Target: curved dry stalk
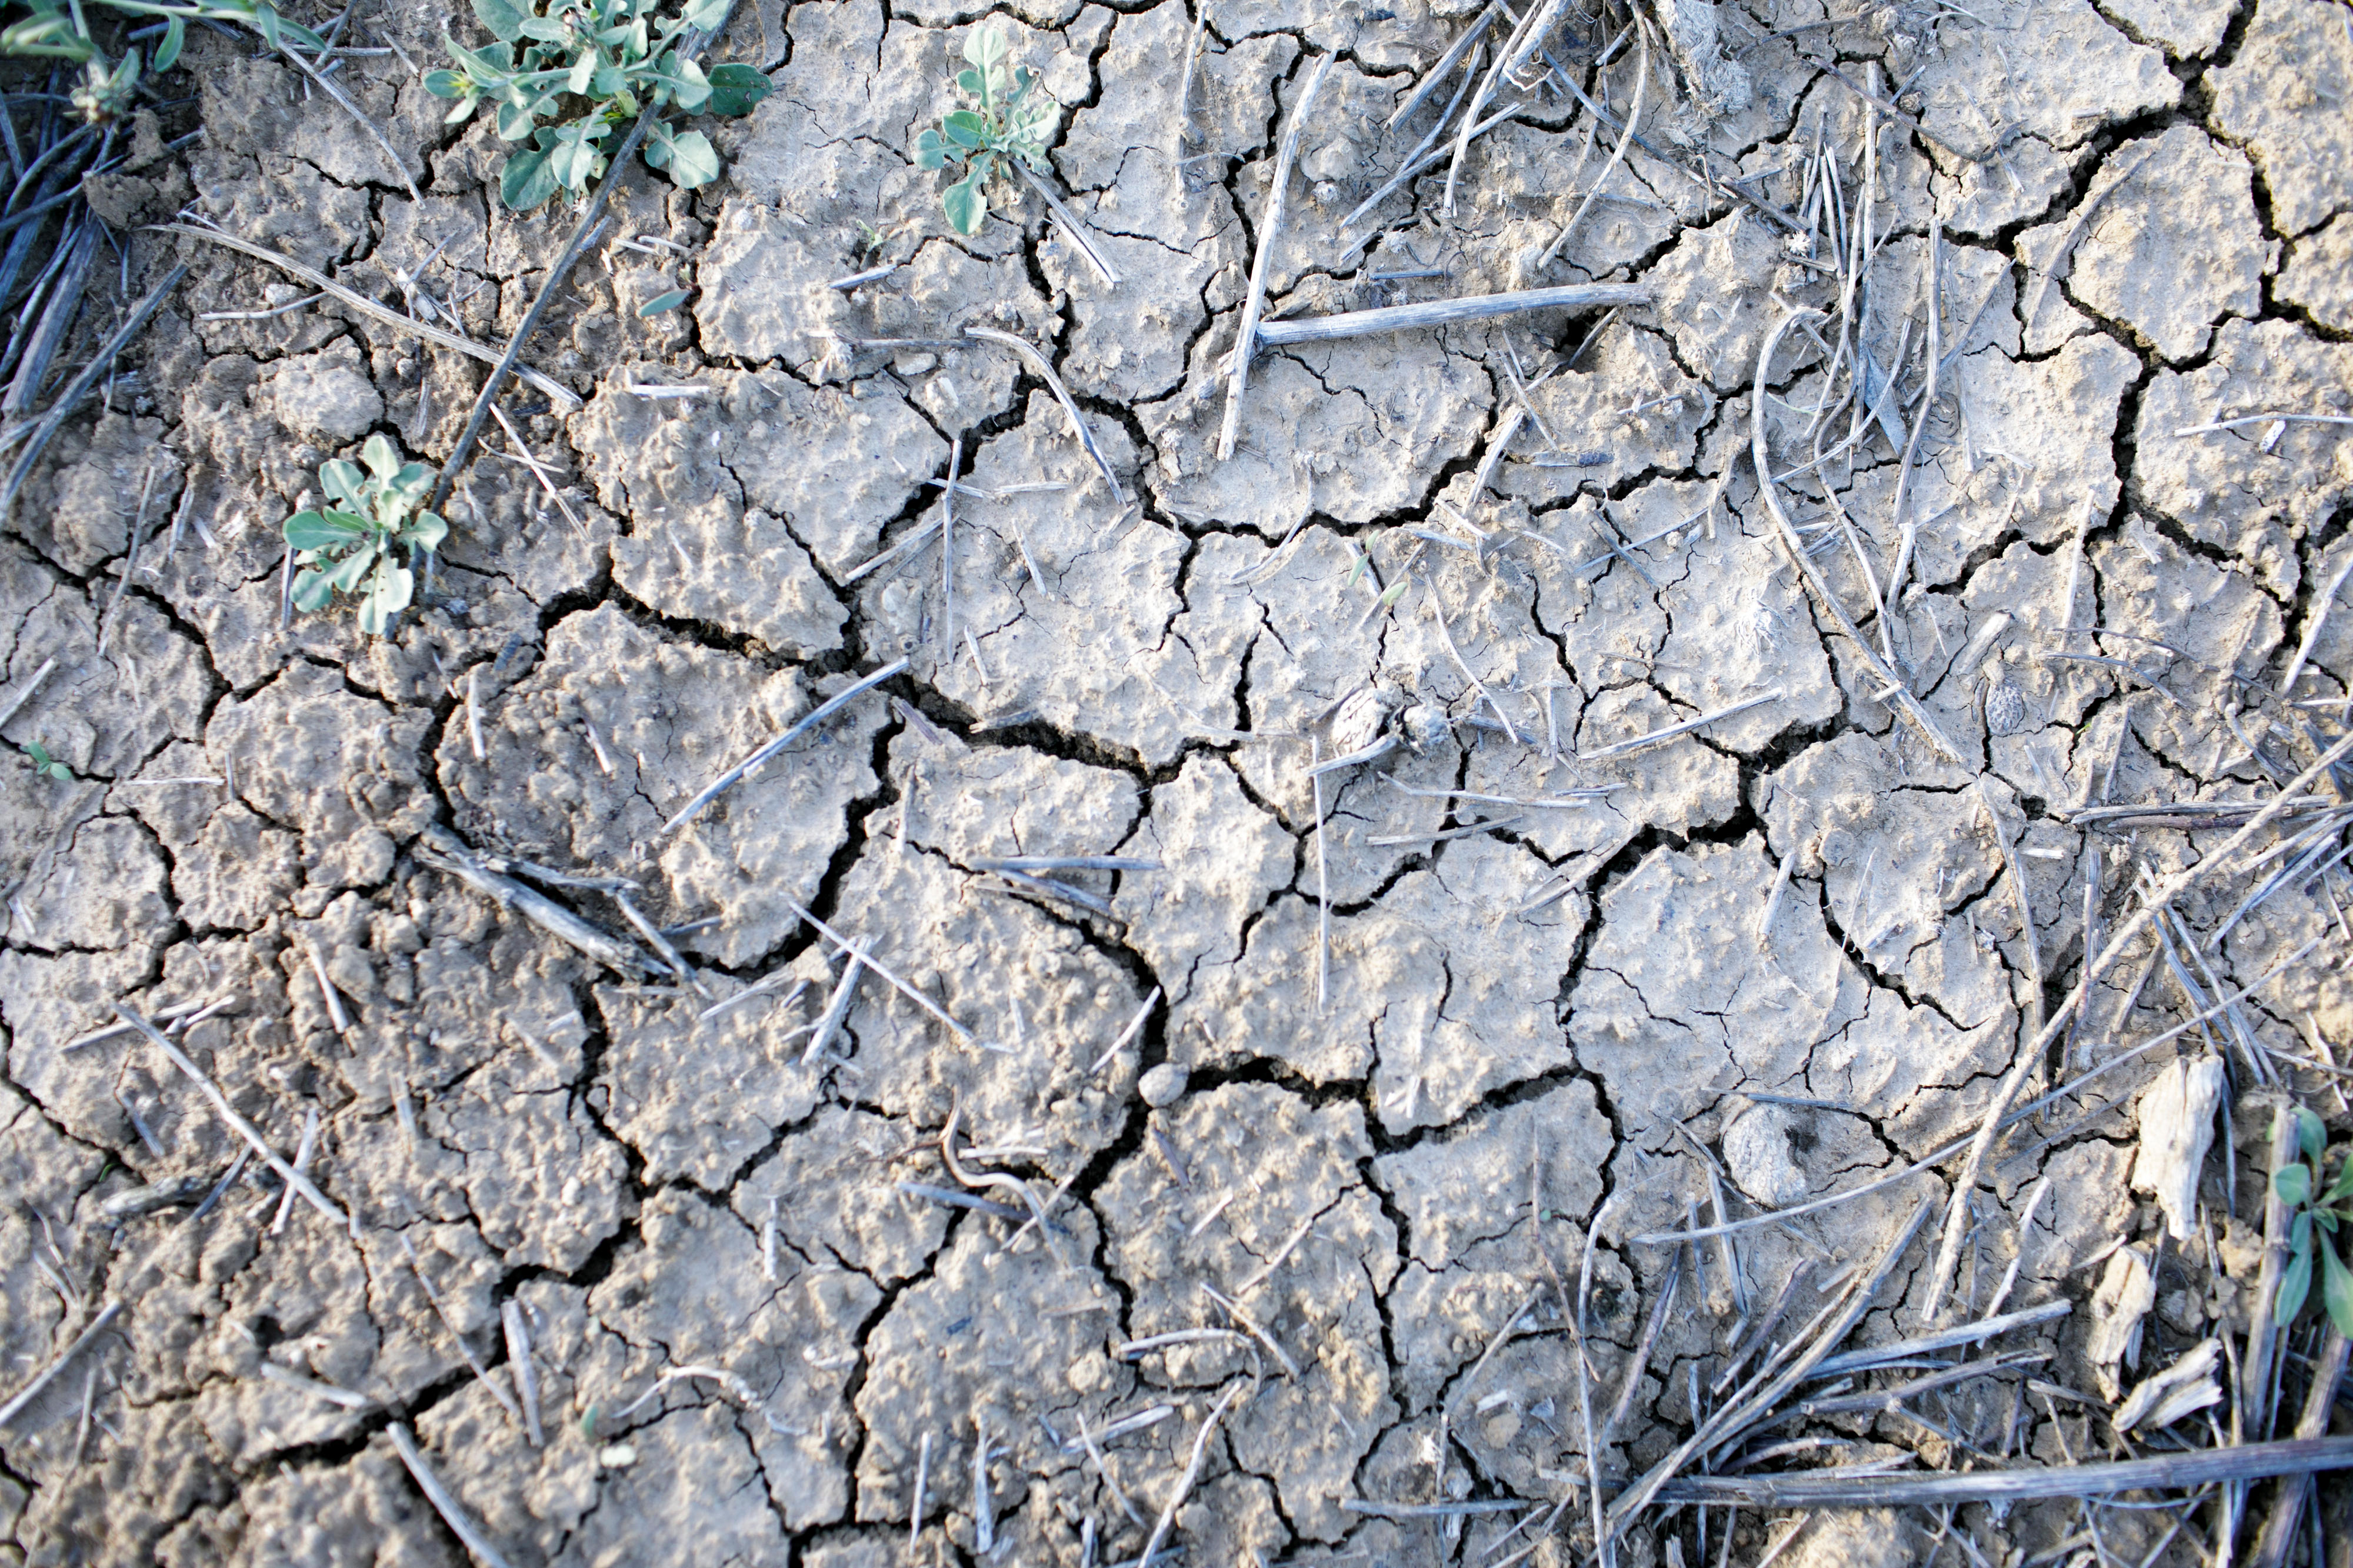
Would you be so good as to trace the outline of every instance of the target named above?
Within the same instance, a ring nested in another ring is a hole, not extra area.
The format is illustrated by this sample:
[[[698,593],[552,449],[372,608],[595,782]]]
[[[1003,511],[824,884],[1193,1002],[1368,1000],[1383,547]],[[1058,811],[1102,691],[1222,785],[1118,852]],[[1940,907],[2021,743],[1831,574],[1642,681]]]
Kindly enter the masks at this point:
[[[1786,310],[1761,344],[1752,390],[1752,458],[1760,492],[1787,552],[1809,589],[1859,653],[1907,721],[1911,722],[1939,757],[1960,768],[1968,765],[1961,753],[1908,688],[1873,648],[1831,591],[1797,535],[1778,497],[1766,436],[1766,408],[1771,361],[1785,332],[1799,322],[1822,315],[1811,307]]]
[[[1290,115],[1280,140],[1271,179],[1259,226],[1259,239],[1238,328],[1225,410],[1217,455],[1220,463],[1230,458],[1236,444],[1249,368],[1259,344],[1259,321],[1263,311],[1267,273],[1287,200],[1289,178],[1304,123],[1335,56],[1326,54],[1319,59]]]
[[[413,202],[422,205],[423,197],[402,160],[386,137],[343,89],[281,41],[276,48],[279,55],[295,66],[315,86],[346,112],[383,151],[399,176]]]
[[[454,332],[415,320],[332,280],[323,273],[283,255],[217,229],[176,221],[151,226],[151,229],[199,238],[223,246],[274,266],[375,321],[396,331],[494,365],[501,359],[501,352]],[[525,383],[569,410],[582,406],[582,400],[568,388],[533,370],[518,366],[514,371]]]
[[[1013,350],[1044,379],[1062,407],[1087,455],[1092,459],[1115,500],[1124,507],[1128,500],[1076,403],[1048,360],[1036,346],[1013,334],[989,328],[968,325],[964,329],[966,336],[990,342]]]
[[[1540,271],[1554,260],[1560,249],[1599,197],[1605,185],[1624,160],[1644,105],[1649,63],[1647,33],[1638,30],[1638,71],[1632,100],[1617,146],[1610,159],[1567,224],[1546,247],[1537,259],[1534,270]]]

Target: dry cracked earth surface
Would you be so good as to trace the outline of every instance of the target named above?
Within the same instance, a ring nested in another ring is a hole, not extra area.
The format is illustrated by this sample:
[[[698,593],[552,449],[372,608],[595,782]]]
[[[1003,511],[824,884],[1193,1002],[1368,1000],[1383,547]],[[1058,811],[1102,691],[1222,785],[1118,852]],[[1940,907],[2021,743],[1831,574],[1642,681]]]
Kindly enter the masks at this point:
[[[11,747],[39,742],[72,779],[11,763],[1,793],[0,1391],[26,1385],[111,1305],[108,1325],[0,1430],[0,1553],[30,1563],[1092,1563],[1162,1550],[1185,1564],[1571,1561],[1588,1475],[1622,1488],[1693,1430],[1794,1274],[1791,1324],[1956,1180],[1957,1163],[1698,1248],[1637,1239],[1856,1189],[1973,1132],[2023,1051],[2036,1092],[2262,982],[2218,1019],[2043,1108],[1993,1146],[1951,1290],[1960,1308],[2066,1306],[2000,1343],[2028,1355],[2000,1375],[1761,1432],[1714,1461],[1954,1468],[2108,1457],[2118,1392],[2249,1313],[2271,1110],[2285,1088],[2341,1114],[2313,1059],[2353,1036],[2339,835],[2184,893],[2047,1051],[2030,1049],[2099,942],[2343,732],[2353,658],[2353,437],[2324,419],[2181,431],[2266,412],[2353,414],[2353,26],[2322,0],[1662,3],[1641,44],[1577,6],[1481,110],[1512,110],[1461,156],[1389,183],[1513,25],[1391,126],[1477,0],[1018,3],[995,17],[1059,103],[1047,173],[1104,266],[1023,185],[968,239],[910,155],[982,13],[943,0],[745,0],[714,55],[769,69],[772,97],[714,132],[726,174],[691,195],[635,169],[525,356],[579,405],[516,387],[450,505],[451,534],[416,611],[372,639],[342,609],[281,621],[281,519],[372,432],[433,463],[454,449],[481,366],[325,300],[246,255],[134,226],[185,209],[400,310],[430,300],[481,342],[513,333],[570,225],[500,207],[491,126],[446,127],[415,69],[471,18],[385,0],[344,79],[404,167],[281,64],[200,29],[155,149],[97,185],[133,299],[176,259],[191,268],[96,407],[68,425],[0,535],[0,649]],[[2054,1561],[2091,1552],[2072,1503],[1824,1520],[1654,1510],[1619,1542],[1626,1563]],[[1264,276],[1270,320],[1582,282],[1638,282],[1649,301],[1271,347],[1253,363],[1232,457],[1216,445],[1283,126],[1320,68]],[[2137,1105],[2176,1049],[2227,1057],[2226,1121],[2184,1226],[2135,1184]],[[2106,1510],[2100,1561],[2196,1562],[2209,1527]],[[1856,1331],[1862,1346],[1923,1331],[1934,1222]],[[344,1224],[269,1169],[118,1003],[151,1017]],[[684,825],[671,816],[764,740],[903,659]],[[396,1452],[409,1434],[481,1543],[453,1534]],[[605,934],[601,957],[531,921],[521,886]],[[1030,363],[970,327],[1036,344],[1075,407]]]

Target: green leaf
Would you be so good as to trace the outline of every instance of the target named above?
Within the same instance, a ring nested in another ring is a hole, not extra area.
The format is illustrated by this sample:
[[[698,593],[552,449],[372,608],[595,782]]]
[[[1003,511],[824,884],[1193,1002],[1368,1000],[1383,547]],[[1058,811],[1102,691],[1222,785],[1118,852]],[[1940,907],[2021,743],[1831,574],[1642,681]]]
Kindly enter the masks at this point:
[[[174,16],[168,20],[164,39],[157,47],[153,62],[154,70],[160,72],[170,69],[175,64],[185,46],[186,24],[185,16]]]
[[[701,132],[689,131],[676,136],[673,142],[670,175],[681,189],[692,190],[713,181],[720,175],[721,164],[717,152]]]
[[[549,154],[543,150],[530,149],[511,153],[501,176],[501,196],[505,205],[513,212],[528,212],[543,204],[557,189],[557,178],[549,165]]]
[[[2336,1179],[2324,1194],[2324,1201],[2332,1202],[2353,1195],[2353,1157],[2348,1157],[2341,1166]]]
[[[362,458],[370,471],[379,479],[390,479],[400,471],[402,466],[399,454],[389,440],[379,433],[369,437],[364,446]]]
[[[440,68],[426,74],[423,84],[428,92],[436,96],[450,100],[470,99],[475,95],[470,79],[458,71]]]
[[[289,546],[299,551],[340,550],[364,537],[368,531],[364,524],[356,526],[343,521],[344,513],[305,511],[288,518],[282,526],[282,532]]]
[[[512,43],[521,37],[528,13],[505,0],[472,0],[472,9],[477,18],[487,30],[502,42]]]
[[[937,169],[953,163],[960,163],[963,155],[961,151],[944,140],[936,129],[926,129],[919,134],[916,144],[916,153],[919,167],[928,170]]]
[[[314,567],[305,569],[296,574],[291,596],[294,606],[306,613],[314,612],[326,606],[332,600],[334,587],[326,571]]]
[[[561,129],[556,144],[549,154],[548,167],[560,184],[575,192],[585,192],[605,167],[606,161],[589,128],[577,122]]]
[[[596,56],[593,53],[584,53],[574,62],[566,84],[567,90],[575,94],[586,94],[594,79],[597,64]]]
[[[2302,1308],[2310,1289],[2313,1268],[2312,1248],[2307,1245],[2297,1249],[2282,1276],[2274,1312],[2274,1325],[2284,1327],[2293,1321]]]
[[[689,289],[678,289],[664,292],[640,306],[638,312],[641,318],[648,318],[679,308],[689,297]]]
[[[433,552],[447,538],[448,527],[446,521],[439,514],[427,510],[420,510],[401,533],[401,539],[414,551]]]
[[[984,96],[983,79],[979,72],[970,68],[964,68],[957,73],[955,79],[958,89],[970,98],[980,99]]]
[[[52,765],[52,760],[43,745],[37,742],[25,743],[23,750],[33,762],[37,770],[45,772]]]
[[[326,574],[333,589],[350,593],[357,588],[380,552],[374,542],[369,542],[354,551]]]
[[[2312,1197],[2312,1184],[2309,1168],[2302,1163],[2293,1163],[2275,1171],[2273,1181],[2274,1192],[2281,1202],[2291,1206],[2306,1205]]]
[[[452,57],[463,68],[469,79],[485,89],[503,85],[515,69],[514,50],[503,44],[489,49],[470,49],[450,40],[445,40]]]
[[[958,110],[943,117],[940,129],[948,140],[965,149],[977,151],[987,144],[987,125],[981,115],[968,110]]]
[[[349,510],[356,511],[364,510],[364,476],[358,466],[343,459],[332,459],[322,466],[320,472],[322,485],[329,496]]]
[[[700,111],[711,94],[711,83],[699,66],[673,51],[664,54],[655,65],[647,68],[645,75],[660,86],[683,112],[691,113]]]
[[[943,205],[949,221],[959,233],[968,236],[976,235],[987,216],[987,201],[983,186],[985,170],[977,167],[965,178],[953,184],[943,194]]]
[[[273,51],[280,47],[280,22],[273,7],[265,3],[256,5],[253,24],[255,29],[259,32],[265,42]]]
[[[381,560],[362,594],[357,618],[361,631],[369,635],[381,635],[398,613],[408,606],[413,594],[414,574],[386,559]]]
[[[706,32],[713,32],[726,21],[730,8],[729,0],[691,0],[683,16],[687,26]]]
[[[519,37],[541,44],[560,46],[567,41],[567,33],[562,23],[553,18],[525,16],[519,25]]]
[[[2318,1116],[2304,1107],[2298,1105],[2295,1110],[2299,1147],[2306,1160],[2318,1163],[2327,1143],[2327,1126]]]
[[[2341,1259],[2332,1243],[2323,1242],[2318,1247],[2323,1263],[2323,1299],[2330,1321],[2342,1334],[2353,1334],[2353,1273]]]
[[[707,73],[712,93],[704,105],[704,111],[721,117],[736,117],[749,112],[773,92],[773,83],[754,67],[735,62],[713,68]]]
[[[496,110],[497,132],[501,140],[518,142],[527,139],[536,125],[535,112],[539,105],[536,101],[528,103],[501,102]]]
[[[967,33],[963,50],[963,58],[985,70],[1004,60],[1008,53],[1008,47],[1002,29],[993,26],[974,29]]]

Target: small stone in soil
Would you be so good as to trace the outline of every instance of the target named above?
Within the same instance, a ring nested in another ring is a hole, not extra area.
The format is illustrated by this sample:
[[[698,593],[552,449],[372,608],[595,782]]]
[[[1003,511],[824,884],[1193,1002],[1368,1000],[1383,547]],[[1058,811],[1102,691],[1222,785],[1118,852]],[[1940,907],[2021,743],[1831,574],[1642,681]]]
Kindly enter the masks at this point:
[[[1188,1078],[1187,1070],[1179,1064],[1169,1062],[1158,1065],[1144,1073],[1138,1082],[1138,1093],[1147,1106],[1155,1109],[1163,1108],[1174,1103],[1185,1093]]]

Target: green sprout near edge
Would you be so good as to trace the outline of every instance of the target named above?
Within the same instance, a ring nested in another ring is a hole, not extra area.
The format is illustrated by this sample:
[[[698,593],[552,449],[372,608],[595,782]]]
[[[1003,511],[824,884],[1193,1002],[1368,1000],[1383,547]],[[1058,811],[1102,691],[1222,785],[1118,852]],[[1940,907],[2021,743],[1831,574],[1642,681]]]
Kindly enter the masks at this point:
[[[2338,1331],[2353,1337],[2353,1272],[2341,1258],[2336,1237],[2340,1226],[2353,1226],[2353,1157],[2347,1160],[2333,1183],[2323,1188],[2327,1135],[2325,1125],[2317,1115],[2300,1106],[2295,1110],[2300,1159],[2275,1171],[2273,1180],[2274,1195],[2295,1211],[2289,1234],[2290,1260],[2280,1279],[2274,1312],[2274,1323],[2284,1328],[2303,1309],[2312,1285],[2316,1253],[2321,1263],[2323,1301],[2329,1319]]]
[[[129,110],[142,75],[142,51],[132,47],[118,60],[110,62],[91,32],[80,0],[26,0],[30,14],[0,29],[0,55],[65,59],[83,66],[83,76],[69,93],[73,108],[90,124],[112,120]],[[173,68],[182,52],[189,19],[240,24],[253,31],[274,49],[282,37],[314,51],[327,47],[311,30],[281,20],[267,0],[203,0],[195,5],[170,5],[138,0],[92,0],[111,10],[129,16],[164,17],[164,33],[146,68],[156,74]]]

